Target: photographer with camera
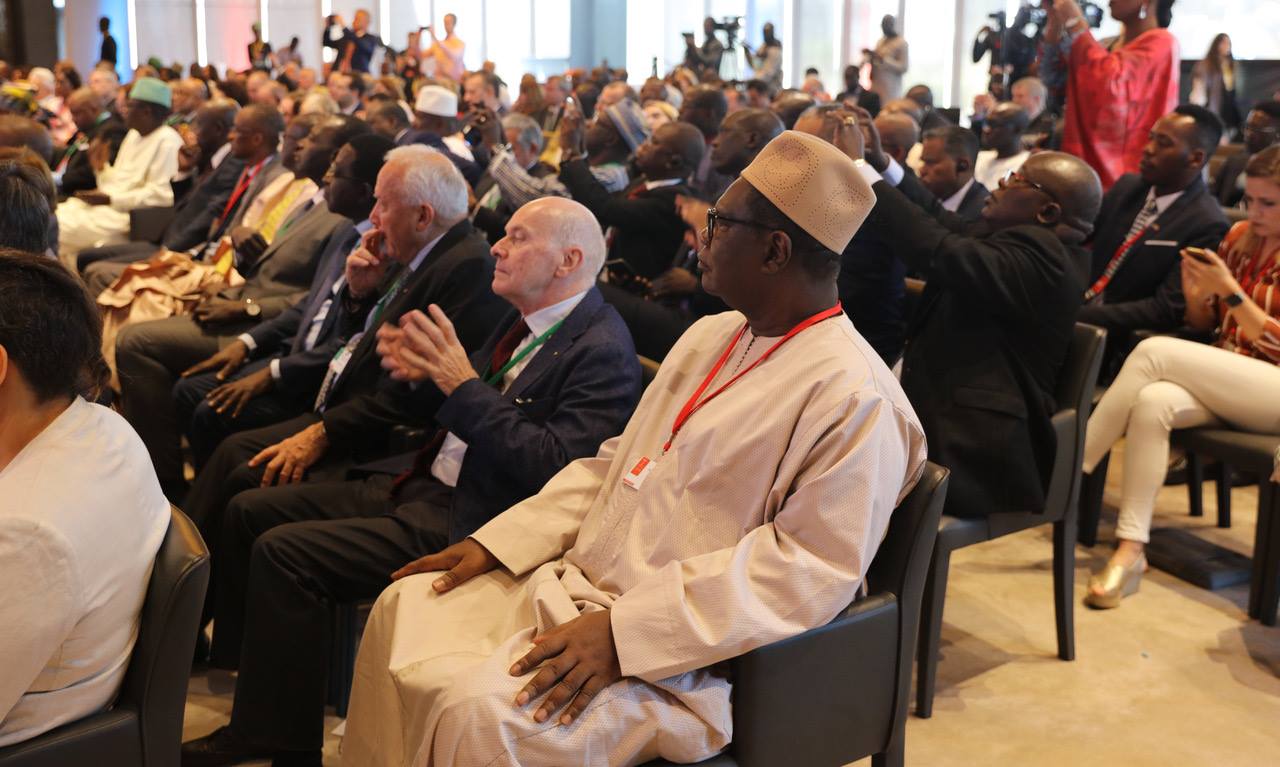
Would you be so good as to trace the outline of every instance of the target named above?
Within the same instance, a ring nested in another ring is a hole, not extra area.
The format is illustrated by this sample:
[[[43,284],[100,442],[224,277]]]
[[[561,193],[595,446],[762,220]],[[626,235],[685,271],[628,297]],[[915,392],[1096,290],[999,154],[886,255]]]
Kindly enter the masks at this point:
[[[684,65],[698,74],[700,79],[705,79],[705,73],[710,72],[718,76],[725,48],[715,34],[718,25],[713,17],[705,17],[703,25],[705,40],[700,47],[696,45],[693,33],[689,32],[683,34],[686,47]]]
[[[1044,33],[1045,51],[1041,69],[1047,83],[1065,75],[1067,86],[1062,150],[1085,159],[1099,174],[1105,188],[1109,188],[1125,173],[1137,173],[1152,125],[1177,105],[1179,90],[1179,57],[1177,41],[1168,30],[1173,0],[1110,0],[1110,16],[1123,24],[1120,36],[1099,41],[1093,37],[1087,17],[1075,0],[1055,0]]]
[[[747,63],[753,70],[755,79],[767,83],[774,93],[782,87],[782,45],[775,35],[774,25],[770,22],[766,22],[762,29],[762,44],[753,51],[750,45],[744,42],[743,48]]]
[[[322,41],[324,47],[333,48],[338,54],[333,66],[334,71],[345,73],[357,72],[368,74],[372,58],[377,49],[386,47],[380,37],[369,31],[371,16],[367,9],[360,9],[355,12],[351,27],[345,27],[341,15],[331,14],[326,18],[325,29]]]

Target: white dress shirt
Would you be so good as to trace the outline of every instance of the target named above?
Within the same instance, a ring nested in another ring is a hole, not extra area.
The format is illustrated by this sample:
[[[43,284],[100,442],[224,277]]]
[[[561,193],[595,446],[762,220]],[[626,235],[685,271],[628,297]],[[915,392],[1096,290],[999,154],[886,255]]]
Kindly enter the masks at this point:
[[[534,312],[524,319],[530,330],[529,334],[514,348],[512,357],[517,356],[539,336],[567,317],[585,296],[586,290],[565,300]],[[431,467],[431,475],[448,486],[455,488],[468,445],[450,431],[443,442]],[[503,376],[501,390],[505,391],[541,350],[539,347],[512,366]]]
[[[118,694],[138,632],[140,612],[157,552],[169,525],[170,512],[145,446],[129,424],[114,411],[78,398],[0,472],[0,652],[0,746],[19,742],[106,708]]]
[[[954,194],[942,202],[942,207],[947,210],[952,212],[956,212],[976,180],[972,178]]]
[[[996,150],[979,151],[975,165],[974,177],[988,188],[993,190],[997,188],[1000,181],[1010,171],[1017,171],[1030,155],[1029,151],[1023,151],[1006,158],[998,158]]]

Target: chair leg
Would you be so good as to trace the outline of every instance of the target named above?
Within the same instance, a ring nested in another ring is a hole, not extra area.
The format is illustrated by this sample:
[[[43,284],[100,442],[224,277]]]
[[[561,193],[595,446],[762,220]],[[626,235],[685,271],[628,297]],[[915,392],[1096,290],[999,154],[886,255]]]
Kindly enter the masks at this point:
[[[893,741],[885,752],[872,755],[872,767],[904,767],[905,759],[904,738],[898,737]]]
[[[1266,540],[1264,552],[1258,552],[1255,548],[1255,557],[1262,556],[1261,579],[1261,587],[1258,602],[1258,617],[1264,625],[1273,627],[1277,625],[1278,616],[1277,612],[1280,608],[1280,519],[1276,519],[1280,511],[1280,493],[1276,484],[1264,481],[1259,486],[1268,488],[1266,513],[1268,518],[1265,528]],[[1260,507],[1260,515],[1259,524],[1261,528],[1261,515],[1263,511]]]
[[[1215,479],[1218,517],[1217,526],[1221,528],[1231,528],[1231,506],[1232,472],[1230,466],[1220,460],[1215,471]]]
[[[1097,532],[1104,493],[1109,462],[1109,454],[1101,460],[1092,473],[1083,475],[1078,505],[1078,539],[1081,544],[1091,547],[1097,543]]]
[[[1073,521],[1068,514],[1068,518],[1055,522],[1053,526],[1053,570],[1055,617],[1059,658],[1065,661],[1075,660],[1074,628],[1074,592],[1075,558],[1074,546],[1076,538]]]
[[[940,636],[948,575],[950,551],[935,546],[923,596],[917,651],[917,678],[916,715],[921,718],[931,718],[939,654]]]
[[[1202,495],[1203,475],[1203,464],[1199,455],[1188,451],[1186,455],[1187,463],[1187,482],[1190,517],[1203,517],[1203,499]]]

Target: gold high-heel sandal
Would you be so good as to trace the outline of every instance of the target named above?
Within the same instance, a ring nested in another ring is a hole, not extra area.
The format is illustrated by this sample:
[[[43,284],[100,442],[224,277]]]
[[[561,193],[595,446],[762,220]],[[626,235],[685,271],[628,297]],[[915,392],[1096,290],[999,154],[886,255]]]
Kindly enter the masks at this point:
[[[1138,591],[1143,573],[1147,567],[1145,552],[1127,567],[1109,564],[1090,578],[1089,589],[1084,601],[1086,605],[1099,609],[1108,609],[1118,607],[1122,599]],[[1101,594],[1094,593],[1094,586],[1100,586]]]

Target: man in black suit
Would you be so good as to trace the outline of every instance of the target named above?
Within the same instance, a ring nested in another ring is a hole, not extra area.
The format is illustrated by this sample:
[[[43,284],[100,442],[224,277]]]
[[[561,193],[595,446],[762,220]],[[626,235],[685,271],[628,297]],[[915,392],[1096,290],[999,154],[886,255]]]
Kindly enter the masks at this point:
[[[925,428],[931,459],[952,471],[945,512],[955,516],[985,516],[996,512],[1040,510],[1057,445],[1050,419],[1055,409],[1053,393],[1071,338],[1082,287],[1072,256],[1089,232],[1101,200],[1101,185],[1095,172],[1079,159],[1056,151],[1033,155],[1008,182],[993,192],[977,226],[946,210],[915,178],[904,174],[881,153],[873,130],[867,161],[885,176],[872,185],[878,200],[867,224],[895,242],[895,251],[915,270],[928,276],[926,287],[909,328],[901,381]],[[842,128],[840,135],[851,147],[850,156],[860,156],[863,138],[856,129]]]
[[[323,191],[330,211],[347,218],[355,225],[334,236],[319,260],[308,296],[276,317],[251,329],[207,359],[184,372],[172,390],[179,423],[185,430],[198,473],[219,443],[230,433],[274,424],[307,411],[314,399],[333,355],[347,340],[341,332],[340,309],[337,300],[348,255],[361,247],[361,238],[373,227],[369,217],[375,201],[372,193],[386,153],[394,147],[389,139],[375,135],[359,135],[337,152]]]
[[[118,62],[117,43],[115,39],[110,33],[110,19],[103,15],[99,20],[99,28],[102,38],[100,49],[99,62],[107,62],[114,68]]]
[[[79,191],[87,191],[97,188],[97,179],[89,159],[89,151],[95,140],[108,144],[108,161],[114,163],[120,145],[129,130],[123,121],[103,106],[102,98],[90,88],[84,87],[73,92],[67,99],[66,104],[78,131],[52,166],[61,196],[70,196]]]
[[[260,755],[318,764],[323,735],[324,676],[333,604],[374,597],[390,583],[392,571],[465,538],[497,514],[533,494],[572,459],[593,455],[601,442],[622,431],[640,395],[640,370],[625,325],[593,285],[605,255],[604,240],[590,211],[569,200],[548,197],[523,206],[510,221],[511,234],[492,248],[499,262],[492,288],[514,306],[481,349],[468,358],[443,312],[415,310],[380,331],[379,353],[396,378],[415,383],[441,401],[435,417],[440,433],[425,449],[392,462],[391,471],[409,470],[396,481],[383,472],[361,480],[305,484],[286,496],[278,488],[248,491],[233,498],[223,532],[215,642],[241,639],[236,695],[230,726],[184,746],[184,765],[218,765]]]
[[[466,184],[451,162],[434,150],[415,146],[398,148],[387,154],[375,188],[376,203],[369,217],[375,227],[364,236],[363,247],[347,258],[344,284],[338,296],[343,325],[338,332],[349,340],[332,357],[309,412],[273,425],[234,434],[220,443],[195,481],[183,507],[199,526],[215,553],[229,500],[243,490],[279,484],[282,492],[304,479],[313,482],[344,478],[351,467],[388,456],[391,430],[396,425],[427,426],[434,416],[438,400],[392,380],[380,364],[376,350],[376,329],[398,323],[404,314],[436,303],[451,317],[463,347],[473,351],[483,343],[507,308],[491,291],[494,263],[485,240],[466,220]],[[240,648],[234,643],[215,644],[215,661],[225,663]]]
[[[1181,249],[1191,246],[1215,249],[1228,229],[1228,222],[1203,181],[1203,171],[1219,142],[1223,131],[1221,120],[1209,110],[1195,105],[1181,105],[1154,123],[1140,163],[1140,174],[1123,175],[1106,194],[1094,231],[1091,267],[1079,319],[1108,329],[1108,359],[1120,360],[1130,347],[1127,336],[1134,330],[1168,331],[1182,326],[1185,307],[1179,266]]]
[[[990,193],[987,187],[975,179],[973,173],[979,148],[979,140],[974,132],[958,126],[947,126],[927,131],[922,142],[920,181],[941,203],[944,208],[969,221],[977,221]]]
[[[694,125],[702,135],[707,149],[711,146],[719,132],[728,112],[727,100],[722,89],[713,85],[700,85],[688,92],[680,106],[679,120]],[[704,151],[702,158],[693,175],[690,186],[696,195],[705,200],[716,200],[733,179],[715,170],[710,160],[710,152]]]
[[[934,97],[930,87],[921,83],[913,86],[906,92],[905,97],[915,102],[920,106],[921,112],[920,128],[922,133],[954,126],[952,122],[934,108]]]
[[[171,403],[172,386],[181,373],[233,341],[239,335],[260,322],[275,317],[304,296],[313,279],[319,255],[351,224],[345,218],[329,211],[320,194],[295,210],[282,224],[268,248],[255,259],[238,262],[237,269],[246,280],[238,288],[228,288],[197,303],[191,315],[176,316],[128,325],[118,335],[116,345],[123,413],[146,443],[164,490],[176,503],[186,492],[179,445],[182,426]],[[318,124],[300,146],[297,172],[321,186],[337,150],[355,136],[369,133],[367,126],[355,119],[332,117]]]
[[[1243,127],[1244,150],[1226,159],[1213,183],[1213,195],[1223,207],[1234,207],[1240,203],[1244,192],[1244,169],[1249,159],[1259,152],[1280,141],[1280,101],[1270,100],[1256,103],[1249,113]]]
[[[642,176],[621,193],[609,195],[583,159],[572,155],[561,165],[560,178],[576,200],[590,209],[603,226],[615,228],[609,250],[609,260],[622,260],[632,276],[650,279],[664,272],[671,266],[684,235],[685,225],[675,206],[676,195],[692,195],[688,180],[701,161],[704,150],[704,140],[698,129],[688,123],[679,122],[662,125],[636,152],[635,163]]]

